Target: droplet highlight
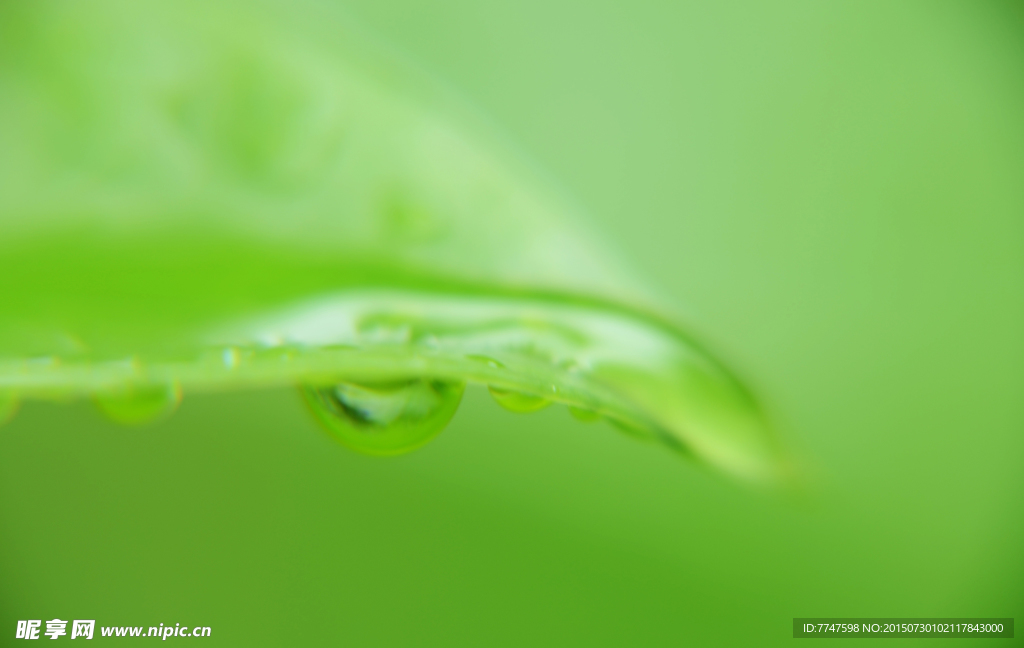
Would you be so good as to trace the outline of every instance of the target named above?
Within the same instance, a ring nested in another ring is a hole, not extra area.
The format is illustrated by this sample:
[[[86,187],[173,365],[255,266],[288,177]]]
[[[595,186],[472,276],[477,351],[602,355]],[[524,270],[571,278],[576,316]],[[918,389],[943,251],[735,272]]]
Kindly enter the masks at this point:
[[[508,390],[499,388],[489,385],[488,389],[493,398],[503,407],[510,411],[520,413],[528,413],[537,411],[546,407],[552,403],[546,398],[513,390]]]
[[[343,382],[327,387],[303,387],[302,392],[314,415],[331,436],[350,449],[369,455],[386,456],[402,454],[420,447],[438,435],[448,424],[458,407],[464,391],[465,383],[427,379],[412,379],[401,381],[374,383]]]
[[[116,423],[129,426],[145,425],[169,417],[177,408],[181,400],[181,390],[177,382],[168,384],[149,384],[133,385],[109,391],[99,392],[93,395],[93,401],[99,411],[107,418]]]

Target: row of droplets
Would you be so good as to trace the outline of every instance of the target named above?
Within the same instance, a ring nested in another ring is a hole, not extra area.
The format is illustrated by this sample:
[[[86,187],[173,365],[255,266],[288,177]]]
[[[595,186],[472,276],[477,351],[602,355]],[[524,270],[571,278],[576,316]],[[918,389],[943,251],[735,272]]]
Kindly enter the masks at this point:
[[[302,386],[301,391],[314,416],[335,439],[352,449],[373,455],[394,455],[410,451],[428,442],[446,427],[460,404],[466,383],[445,380],[414,378],[380,383],[341,382],[328,386]],[[183,396],[179,384],[140,384],[117,391],[94,393],[93,402],[105,417],[117,423],[132,426],[156,422],[170,416],[177,408]],[[539,411],[553,402],[542,396],[490,386],[489,392],[497,403],[509,411],[523,413]],[[18,409],[18,399],[12,394],[0,394],[0,424],[10,420]],[[576,419],[589,422],[602,418],[597,412],[570,406],[569,411]]]

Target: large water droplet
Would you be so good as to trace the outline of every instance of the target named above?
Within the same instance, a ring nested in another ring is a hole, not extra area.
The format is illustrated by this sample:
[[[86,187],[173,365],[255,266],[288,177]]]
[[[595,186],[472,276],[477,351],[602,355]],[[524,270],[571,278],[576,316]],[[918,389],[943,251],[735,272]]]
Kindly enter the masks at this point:
[[[493,386],[488,386],[489,391],[496,401],[503,407],[508,410],[520,413],[527,413],[537,411],[550,405],[551,401],[543,397],[512,390],[501,389]]]
[[[457,410],[464,390],[464,383],[424,379],[414,379],[387,383],[358,383],[346,382],[327,387],[304,387],[302,391],[314,414],[332,436],[345,446],[363,453],[382,456],[402,454],[422,446],[442,431]]]
[[[176,410],[181,400],[181,390],[177,382],[167,384],[144,384],[132,385],[114,390],[94,393],[93,400],[96,406],[108,419],[123,425],[141,425],[154,422],[167,417]]]
[[[0,392],[0,426],[11,420],[17,412],[19,405],[19,401],[16,395],[9,393]]]

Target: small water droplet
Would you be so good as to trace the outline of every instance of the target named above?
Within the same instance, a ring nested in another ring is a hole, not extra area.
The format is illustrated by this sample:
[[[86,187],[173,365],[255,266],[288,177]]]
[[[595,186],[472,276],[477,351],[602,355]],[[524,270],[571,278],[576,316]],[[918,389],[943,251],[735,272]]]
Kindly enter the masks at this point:
[[[496,360],[487,356],[481,355],[471,354],[464,357],[479,362],[483,363],[492,368],[502,368],[505,366],[503,364]]]
[[[504,408],[511,411],[521,413],[527,413],[537,411],[551,404],[551,402],[546,398],[513,390],[508,390],[499,388],[492,386],[488,386],[489,391],[495,400]]]
[[[7,423],[14,417],[19,407],[19,400],[15,394],[11,393],[6,393],[0,392],[0,425]]]
[[[593,422],[598,420],[601,418],[598,413],[587,409],[571,406],[567,407],[571,415],[576,419],[582,422]]]
[[[141,425],[154,422],[167,417],[176,410],[181,400],[181,390],[177,382],[167,384],[136,384],[110,391],[98,392],[93,395],[94,404],[108,419],[123,425]]]
[[[348,448],[367,454],[383,456],[402,454],[422,446],[442,431],[454,414],[461,400],[464,389],[464,383],[424,379],[413,379],[386,383],[362,383],[344,382],[328,387],[304,387],[302,391],[315,416],[333,437]]]

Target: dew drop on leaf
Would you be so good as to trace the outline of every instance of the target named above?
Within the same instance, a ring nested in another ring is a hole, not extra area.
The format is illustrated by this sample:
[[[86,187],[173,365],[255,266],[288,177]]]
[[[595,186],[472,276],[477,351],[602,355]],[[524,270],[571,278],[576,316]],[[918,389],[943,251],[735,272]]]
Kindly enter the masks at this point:
[[[317,419],[336,440],[349,448],[366,454],[384,456],[401,454],[415,449],[427,443],[444,429],[457,409],[464,391],[464,383],[429,379],[412,379],[385,383],[365,383],[343,382],[327,387],[303,387],[302,392]]]
[[[133,385],[109,391],[104,391],[93,394],[93,402],[104,416],[115,423],[131,426],[142,425],[155,422],[167,417],[176,410],[181,400],[181,389],[177,383],[158,384]]]
[[[521,413],[527,413],[537,411],[550,405],[551,401],[543,397],[512,390],[501,389],[493,386],[488,386],[489,391],[493,397],[501,406],[510,411]]]

